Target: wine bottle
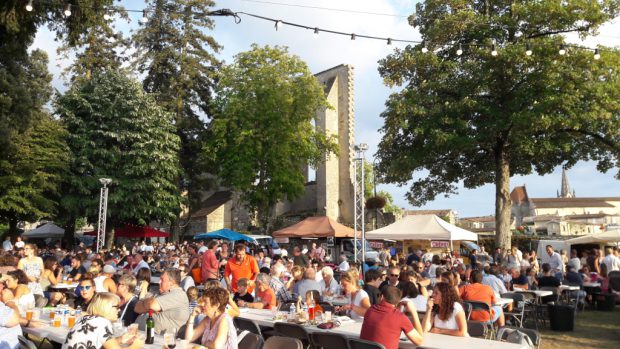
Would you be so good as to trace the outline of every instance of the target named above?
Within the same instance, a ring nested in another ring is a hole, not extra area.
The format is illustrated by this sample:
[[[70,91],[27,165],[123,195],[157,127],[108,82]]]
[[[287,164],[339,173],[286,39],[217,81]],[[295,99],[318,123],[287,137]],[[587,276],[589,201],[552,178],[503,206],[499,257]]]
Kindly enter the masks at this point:
[[[149,310],[149,315],[146,321],[146,333],[147,335],[146,339],[145,344],[153,344],[154,342],[155,332],[154,334],[155,326],[155,322],[152,316],[153,314],[153,309]]]

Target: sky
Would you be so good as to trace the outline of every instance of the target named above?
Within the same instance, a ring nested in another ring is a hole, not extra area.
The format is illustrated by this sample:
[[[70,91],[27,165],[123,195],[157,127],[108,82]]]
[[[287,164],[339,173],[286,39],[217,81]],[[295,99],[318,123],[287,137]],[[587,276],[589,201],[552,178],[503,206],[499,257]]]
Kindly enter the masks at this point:
[[[387,55],[396,47],[403,47],[407,44],[398,43],[388,46],[385,42],[358,38],[354,42],[347,37],[320,33],[316,38],[311,30],[284,26],[276,31],[272,22],[241,15],[241,22],[237,25],[231,17],[215,17],[215,28],[210,34],[224,47],[219,56],[225,63],[231,63],[237,53],[249,50],[252,44],[287,46],[290,53],[298,56],[305,61],[313,72],[319,72],[341,64],[353,65],[355,72],[355,115],[356,143],[368,143],[366,159],[371,162],[381,139],[382,113],[386,99],[394,91],[384,85],[378,71],[378,61]],[[227,8],[237,12],[245,12],[309,26],[351,33],[411,40],[420,40],[419,32],[407,23],[407,16],[414,12],[416,1],[408,0],[223,0],[216,2],[214,9]],[[460,217],[494,215],[495,190],[493,185],[487,185],[474,189],[464,189],[460,183],[458,194],[447,197],[441,196],[421,207],[412,207],[404,198],[409,186],[400,186],[379,183],[378,190],[385,190],[392,194],[397,205],[407,209],[454,209]],[[581,162],[568,171],[569,183],[579,197],[620,196],[620,182],[614,178],[617,169],[604,174],[598,172],[594,162]],[[555,197],[560,186],[562,169],[558,167],[554,172],[545,176],[532,175],[511,177],[511,187],[526,184],[530,197]],[[54,35],[42,27],[32,47],[47,50],[50,57],[50,70],[54,75],[53,85],[61,92],[67,88],[59,73],[71,62],[57,55]],[[568,41],[592,47],[598,44],[620,47],[620,20],[602,27],[597,37],[588,38],[583,42],[575,36],[568,37]],[[141,9],[145,6],[142,0],[127,0],[122,2],[126,9]],[[132,23],[118,25],[125,31],[137,27],[141,14],[131,14]]]

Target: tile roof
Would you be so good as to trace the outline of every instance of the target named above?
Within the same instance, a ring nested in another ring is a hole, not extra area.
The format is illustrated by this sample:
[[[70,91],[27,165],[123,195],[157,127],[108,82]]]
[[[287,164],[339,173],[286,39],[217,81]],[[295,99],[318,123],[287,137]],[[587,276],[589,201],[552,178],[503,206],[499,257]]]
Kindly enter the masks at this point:
[[[513,203],[520,204],[526,202],[528,202],[529,199],[525,185],[521,186],[518,186],[514,188],[510,194],[510,198]]]
[[[620,197],[612,198],[578,198],[572,197],[574,198],[533,198],[531,199],[534,204],[535,208],[555,208],[578,207],[616,207],[606,201],[620,201]]]

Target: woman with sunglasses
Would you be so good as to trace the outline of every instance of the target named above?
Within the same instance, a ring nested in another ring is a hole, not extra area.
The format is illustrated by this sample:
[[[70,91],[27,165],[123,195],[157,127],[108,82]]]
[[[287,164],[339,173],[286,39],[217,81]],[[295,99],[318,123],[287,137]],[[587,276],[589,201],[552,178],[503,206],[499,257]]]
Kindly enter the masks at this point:
[[[82,309],[86,309],[92,300],[95,295],[95,285],[93,279],[88,275],[80,279],[79,285],[76,291],[79,293],[77,298],[75,300],[74,304],[74,308],[81,307]]]
[[[104,292],[94,296],[89,304],[85,315],[79,318],[70,330],[62,347],[63,349],[74,348],[90,348],[117,349],[124,348],[135,349],[144,347],[144,341],[136,335],[129,332],[118,338],[113,337],[114,330],[112,323],[117,321],[119,304],[120,300],[118,296],[112,293]]]
[[[17,268],[24,271],[27,276],[28,280],[28,288],[36,295],[43,295],[43,290],[40,284],[41,277],[44,269],[44,264],[42,258],[36,255],[37,251],[35,246],[29,243],[24,245],[24,257],[19,260]]]
[[[4,283],[5,287],[2,293],[2,303],[13,302],[21,309],[24,310],[31,306],[35,306],[35,300],[34,295],[27,286],[28,282],[28,279],[25,273],[21,270],[14,270],[16,271],[11,271],[2,277],[2,282]]]

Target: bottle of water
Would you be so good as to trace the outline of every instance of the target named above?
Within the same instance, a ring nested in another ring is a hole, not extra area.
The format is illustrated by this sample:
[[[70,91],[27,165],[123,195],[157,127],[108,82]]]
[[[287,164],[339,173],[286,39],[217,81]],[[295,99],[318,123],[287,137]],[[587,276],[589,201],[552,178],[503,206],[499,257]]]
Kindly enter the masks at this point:
[[[296,317],[296,311],[295,306],[291,305],[289,312],[289,320],[294,321],[295,321]]]
[[[79,318],[81,315],[82,311],[81,306],[78,306],[75,310],[75,314],[76,318]]]

